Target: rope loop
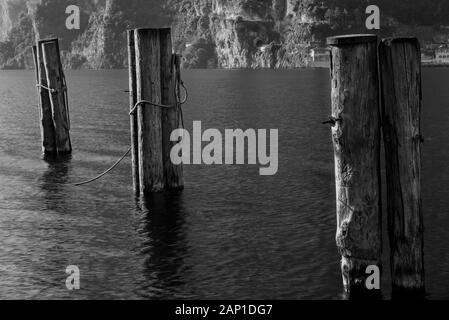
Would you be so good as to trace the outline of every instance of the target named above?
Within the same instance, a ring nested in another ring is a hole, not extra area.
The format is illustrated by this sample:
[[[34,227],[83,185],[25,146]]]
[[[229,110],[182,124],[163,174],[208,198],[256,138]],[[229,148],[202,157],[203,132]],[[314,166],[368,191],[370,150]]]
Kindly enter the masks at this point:
[[[180,125],[184,128],[184,121],[183,114],[181,106],[187,102],[189,96],[188,91],[184,83],[180,77],[180,72],[177,68],[178,74],[175,79],[175,85],[173,86],[175,99],[175,104],[171,105],[160,104],[146,100],[141,100],[136,103],[133,107],[129,113],[131,116],[135,114],[137,109],[141,105],[150,105],[155,107],[166,108],[170,109],[175,108],[178,113]],[[74,186],[81,186],[89,184],[102,178],[113,170],[128,156],[132,149],[133,148],[129,148],[127,152],[111,167],[96,177],[87,181],[82,182],[74,184]],[[184,99],[180,100],[180,88],[182,88],[184,92]],[[64,89],[66,92],[65,80],[64,76]],[[173,62],[173,67],[178,68],[175,63]],[[65,97],[67,100],[67,95],[65,92]],[[66,102],[68,106],[68,101],[66,101]],[[68,115],[68,109],[67,112]]]
[[[61,67],[60,73],[61,71],[62,81],[62,86],[61,90],[64,96],[64,102],[65,106],[64,106],[66,113],[66,117],[65,117],[63,125],[66,130],[69,131],[71,130],[70,123],[70,116],[69,109],[68,94],[67,85],[65,75]],[[36,84],[36,87],[41,88],[46,90],[52,94],[53,94],[60,92],[56,89],[45,86],[41,84]],[[54,118],[53,121],[55,122]]]
[[[136,103],[129,113],[130,115],[134,115],[135,114],[137,109],[140,105],[144,105],[146,104],[151,105],[157,107],[170,109],[171,108],[179,108],[179,106],[183,105],[187,102],[188,98],[188,93],[187,89],[184,84],[181,80],[180,84],[184,91],[184,100],[180,101],[173,105],[169,105],[161,104],[153,102],[146,100],[141,100]]]
[[[146,100],[141,100],[137,102],[131,110],[129,114],[133,116],[136,112],[136,108],[137,110],[138,106],[147,104],[150,105],[157,107],[171,109],[169,108],[174,108],[177,106],[173,105],[166,105],[160,104]]]

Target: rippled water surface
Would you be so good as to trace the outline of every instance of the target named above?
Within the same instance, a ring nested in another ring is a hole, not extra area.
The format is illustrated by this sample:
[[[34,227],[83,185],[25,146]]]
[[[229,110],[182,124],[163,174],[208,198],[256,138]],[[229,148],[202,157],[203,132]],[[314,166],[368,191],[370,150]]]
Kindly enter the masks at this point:
[[[73,183],[93,177],[114,163],[129,148],[129,131],[127,85],[127,71],[72,71],[67,74],[71,107],[73,157],[58,161],[44,160],[41,156],[36,87],[33,71],[0,71],[0,298],[70,298],[87,299],[120,298],[303,299],[341,299],[341,279],[335,240],[335,197],[333,171],[333,156],[329,128],[321,125],[330,111],[329,71],[316,69],[295,71],[226,71],[204,70],[183,72],[191,99],[185,107],[185,124],[190,130],[193,120],[201,120],[204,128],[252,128],[279,129],[279,173],[272,177],[260,177],[257,166],[189,166],[185,168],[186,188],[182,193],[157,195],[148,200],[144,211],[138,207],[133,197],[129,158],[103,180],[83,187],[74,187]],[[424,69],[423,133],[427,138],[424,148],[424,200],[426,231],[426,262],[429,298],[449,298],[449,147],[446,130],[449,119],[449,69]],[[65,287],[65,267],[76,264],[81,270],[81,291],[68,292]],[[389,296],[388,274],[386,270],[384,295]],[[385,264],[388,259],[388,248],[385,248]]]

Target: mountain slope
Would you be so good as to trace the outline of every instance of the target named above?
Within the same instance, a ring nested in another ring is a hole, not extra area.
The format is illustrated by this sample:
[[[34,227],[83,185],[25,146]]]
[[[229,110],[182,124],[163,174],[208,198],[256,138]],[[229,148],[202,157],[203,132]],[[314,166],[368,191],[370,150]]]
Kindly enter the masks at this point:
[[[372,1],[347,0],[136,0],[0,0],[0,68],[21,68],[32,67],[32,61],[28,47],[33,44],[36,38],[56,37],[60,38],[64,64],[70,68],[118,68],[126,66],[126,30],[135,27],[158,27],[172,25],[175,47],[184,57],[183,66],[187,68],[213,67],[228,68],[285,68],[306,66],[310,61],[309,49],[323,46],[326,37],[337,34],[367,32],[365,28],[365,9]],[[438,42],[449,42],[448,29],[441,26],[449,24],[449,2],[445,0],[378,0],[382,15],[380,35],[417,34],[423,43]],[[65,29],[65,7],[75,4],[81,8],[81,30],[69,30]]]

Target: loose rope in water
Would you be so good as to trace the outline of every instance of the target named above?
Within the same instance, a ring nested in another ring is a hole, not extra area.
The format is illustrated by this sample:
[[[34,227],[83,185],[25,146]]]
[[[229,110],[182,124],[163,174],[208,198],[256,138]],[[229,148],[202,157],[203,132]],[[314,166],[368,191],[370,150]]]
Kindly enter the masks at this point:
[[[185,104],[188,100],[189,95],[187,89],[184,84],[182,80],[178,80],[180,81],[176,81],[176,85],[174,87],[176,103],[173,105],[166,105],[160,104],[145,100],[138,101],[131,110],[129,114],[134,115],[137,109],[140,105],[144,106],[145,104],[163,108],[176,108],[182,128],[184,128],[184,121],[183,114],[181,106]],[[111,167],[107,170],[96,177],[87,181],[82,182],[73,184],[76,186],[81,186],[89,184],[96,181],[100,179],[109,173],[113,170],[128,156],[132,149],[131,146],[126,153]],[[184,99],[180,102],[179,99],[178,88],[182,87],[184,91],[185,95]]]
[[[127,152],[111,167],[107,170],[101,174],[94,178],[87,181],[82,182],[78,183],[75,183],[74,186],[80,186],[84,185],[89,184],[96,181],[100,179],[117,167],[128,155],[131,151],[131,148],[129,148]]]

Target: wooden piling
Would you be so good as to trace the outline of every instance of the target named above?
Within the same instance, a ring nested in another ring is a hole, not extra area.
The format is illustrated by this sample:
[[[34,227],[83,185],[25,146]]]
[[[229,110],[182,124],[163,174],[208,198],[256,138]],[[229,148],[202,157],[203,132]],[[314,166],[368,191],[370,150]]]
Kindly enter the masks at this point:
[[[138,178],[134,186],[139,188],[139,194],[142,196],[155,192],[166,190],[181,190],[184,186],[182,165],[174,165],[171,160],[170,154],[175,142],[169,141],[173,130],[179,129],[180,121],[179,89],[180,77],[180,60],[172,51],[171,28],[163,29],[136,29],[129,32],[130,100],[132,108],[138,103],[137,112],[131,118],[131,131],[133,146],[139,152],[133,153],[133,165],[138,165],[138,172],[133,170],[133,176]]]
[[[177,92],[176,84],[180,82],[180,61],[179,56],[172,54],[172,48],[171,29],[168,28],[164,29],[160,29],[161,53],[161,78],[162,100],[162,104],[167,105],[176,105],[179,95],[179,91]],[[173,131],[179,128],[180,118],[180,110],[176,107],[172,108],[162,108],[163,151],[164,172],[166,189],[171,190],[179,190],[184,188],[183,173],[183,169],[182,164],[178,165],[174,165],[171,160],[170,155],[172,149],[177,142],[173,142],[169,139]]]
[[[40,111],[40,123],[42,143],[42,150],[45,155],[51,155],[57,153],[55,132],[53,122],[52,109],[50,99],[50,92],[44,87],[48,87],[47,79],[43,57],[42,46],[45,40],[42,41],[38,41],[36,46],[33,47],[33,50],[38,88]]]
[[[391,256],[391,271],[393,286],[393,292],[414,293],[424,292],[423,225],[423,218],[421,196],[421,144],[422,140],[420,126],[421,104],[421,55],[419,41],[415,38],[398,38],[396,39],[386,39],[381,42],[379,50],[382,90],[382,107],[383,127],[386,161],[386,170],[388,197],[388,221]]]
[[[381,225],[380,145],[380,117],[377,51],[377,35],[352,35],[328,38],[327,42],[331,47],[332,105],[332,137],[334,145],[336,180],[337,224],[336,242],[342,258],[341,266],[345,291],[350,294],[361,292],[368,293],[366,281],[370,274],[366,273],[368,266],[374,265],[381,269],[381,252],[382,248]]]
[[[55,39],[41,43],[46,75],[50,96],[50,100],[52,112],[53,125],[55,134],[56,149],[58,154],[67,154],[72,152],[72,148],[70,138],[70,123],[69,114],[66,97],[66,88],[65,83],[60,55],[58,40],[56,39]]]
[[[161,116],[162,112],[161,108],[148,104],[140,104],[137,109],[138,117],[139,170],[140,188],[140,194],[143,195],[153,192],[158,192],[163,190],[165,186],[162,145],[162,125]],[[135,29],[135,36],[136,66],[137,100],[140,101],[145,100],[154,103],[161,104],[162,100],[161,93],[161,46],[160,35],[158,29]]]
[[[140,194],[139,162],[139,156],[138,133],[138,120],[137,113],[131,113],[130,116],[131,142],[132,166],[133,187],[136,195]],[[136,59],[134,37],[134,30],[128,30],[128,49],[129,71],[129,87],[130,109],[133,109],[137,102],[136,72]]]

